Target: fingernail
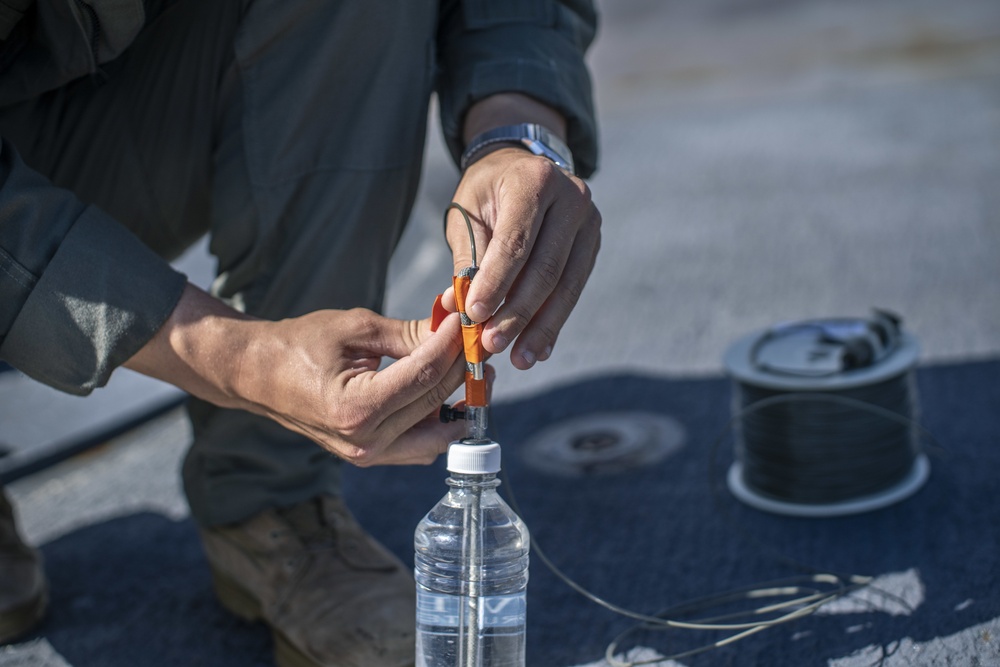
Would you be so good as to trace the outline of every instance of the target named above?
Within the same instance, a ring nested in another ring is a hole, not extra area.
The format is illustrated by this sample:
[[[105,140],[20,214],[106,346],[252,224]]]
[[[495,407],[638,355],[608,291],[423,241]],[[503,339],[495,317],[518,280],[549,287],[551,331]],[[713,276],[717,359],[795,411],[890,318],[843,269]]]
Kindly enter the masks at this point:
[[[521,355],[524,360],[530,365],[528,366],[533,366],[536,362],[536,356],[533,352],[529,350],[525,350]]]
[[[496,333],[491,338],[492,343],[495,348],[497,353],[501,352],[508,346],[509,342],[502,334]]]
[[[485,306],[481,303],[478,302],[471,305],[468,309],[467,314],[473,321],[478,323],[486,321],[491,314]]]
[[[539,361],[544,361],[548,360],[551,356],[553,349],[552,345],[548,345],[539,356]]]

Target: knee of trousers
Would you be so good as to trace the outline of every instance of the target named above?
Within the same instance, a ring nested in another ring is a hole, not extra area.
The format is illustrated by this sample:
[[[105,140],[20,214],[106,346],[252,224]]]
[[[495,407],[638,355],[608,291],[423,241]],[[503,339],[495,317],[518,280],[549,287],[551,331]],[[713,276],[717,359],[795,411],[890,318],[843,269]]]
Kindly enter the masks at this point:
[[[211,249],[220,260],[215,292],[250,312],[264,316],[290,316],[320,307],[378,307],[384,288],[384,270],[416,194],[434,66],[435,8],[408,0],[386,3],[265,0],[251,4],[235,43],[239,65],[241,114],[233,114],[242,146],[230,153],[232,159],[217,166]]]

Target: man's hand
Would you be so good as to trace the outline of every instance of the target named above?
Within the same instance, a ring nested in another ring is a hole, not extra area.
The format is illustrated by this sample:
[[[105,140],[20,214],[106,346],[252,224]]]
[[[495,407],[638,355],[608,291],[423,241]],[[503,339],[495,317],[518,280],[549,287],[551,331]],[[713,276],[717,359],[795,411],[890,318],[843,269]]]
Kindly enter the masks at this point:
[[[516,368],[525,369],[549,358],[562,327],[577,302],[594,265],[600,244],[601,215],[592,202],[589,187],[580,179],[560,169],[555,164],[520,147],[501,144],[482,151],[483,156],[467,168],[453,199],[469,212],[474,228],[480,268],[466,300],[467,313],[475,322],[486,322],[482,342],[488,353],[500,353],[516,340],[509,357]],[[565,139],[567,123],[555,109],[520,93],[502,93],[480,100],[467,111],[462,134],[466,143],[481,132],[500,126],[528,122],[539,123]],[[453,253],[455,273],[471,264],[472,256],[467,228],[459,211],[448,211],[446,235]],[[454,310],[454,298],[446,292],[446,306]]]
[[[433,334],[428,321],[393,320],[363,309],[346,311],[326,310],[276,322],[253,319],[230,308],[190,285],[172,315],[153,339],[125,365],[135,370],[162,379],[220,406],[247,410],[267,416],[315,441],[331,452],[358,466],[393,464],[430,463],[446,450],[448,443],[464,436],[464,423],[441,424],[436,415],[441,405],[464,381],[459,318],[453,314]],[[398,359],[382,370],[378,369],[383,356]]]
[[[472,219],[479,253],[480,269],[471,286],[466,305],[469,316],[478,323],[487,321],[483,336],[483,345],[489,353],[500,353],[517,337],[509,357],[516,368],[527,369],[550,356],[561,328],[577,302],[594,265],[599,248],[601,219],[586,184],[546,159],[516,147],[503,147],[488,154],[468,167],[453,199],[467,209]],[[471,251],[467,228],[459,211],[451,210],[448,215],[447,238],[453,252],[456,272],[471,264]]]

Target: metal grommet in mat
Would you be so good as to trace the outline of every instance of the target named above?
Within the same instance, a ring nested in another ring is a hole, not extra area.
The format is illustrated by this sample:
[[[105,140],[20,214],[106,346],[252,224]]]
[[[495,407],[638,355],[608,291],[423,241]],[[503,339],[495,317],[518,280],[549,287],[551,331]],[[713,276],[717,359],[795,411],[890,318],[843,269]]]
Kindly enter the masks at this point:
[[[677,451],[685,441],[684,429],[678,421],[665,415],[636,411],[598,413],[566,419],[545,428],[530,437],[521,450],[525,462],[539,471],[557,475],[574,476],[612,474],[657,463]]]

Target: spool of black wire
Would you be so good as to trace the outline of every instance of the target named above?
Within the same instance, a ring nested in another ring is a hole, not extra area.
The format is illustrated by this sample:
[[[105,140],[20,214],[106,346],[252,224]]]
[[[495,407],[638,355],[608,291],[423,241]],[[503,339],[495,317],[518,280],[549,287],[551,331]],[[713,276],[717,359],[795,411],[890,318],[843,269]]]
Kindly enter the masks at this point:
[[[916,339],[901,328],[898,316],[878,310],[871,319],[853,318],[818,319],[780,325],[734,342],[725,355],[725,364],[733,382],[733,412],[736,417],[736,457],[726,480],[734,496],[753,507],[780,514],[814,517],[845,515],[873,510],[898,502],[918,491],[929,475],[928,459],[920,451],[917,431],[918,405],[913,374],[919,349]]]

